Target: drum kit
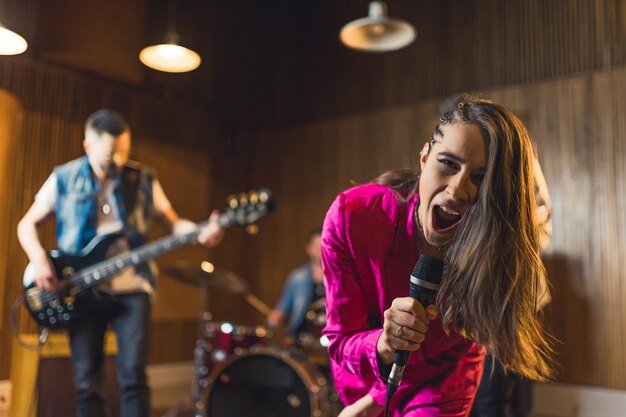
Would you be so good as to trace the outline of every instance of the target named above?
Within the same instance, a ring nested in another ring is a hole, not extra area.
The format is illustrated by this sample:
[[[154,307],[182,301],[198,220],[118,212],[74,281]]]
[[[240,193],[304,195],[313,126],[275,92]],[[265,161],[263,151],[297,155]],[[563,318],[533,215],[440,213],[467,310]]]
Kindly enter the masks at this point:
[[[208,310],[200,314],[197,340],[194,352],[193,380],[190,394],[166,413],[163,417],[189,416],[200,417],[329,417],[338,415],[341,407],[332,385],[325,348],[321,346],[313,347],[319,338],[310,339],[305,343],[297,343],[295,347],[274,342],[274,330],[261,326],[244,326],[225,321],[214,321]],[[235,273],[203,266],[199,268],[182,262],[165,267],[162,272],[178,280],[204,289],[205,305],[208,290],[212,290],[242,295],[244,299],[266,317],[271,309],[250,292],[245,281]],[[320,312],[316,310],[315,319],[320,322]]]

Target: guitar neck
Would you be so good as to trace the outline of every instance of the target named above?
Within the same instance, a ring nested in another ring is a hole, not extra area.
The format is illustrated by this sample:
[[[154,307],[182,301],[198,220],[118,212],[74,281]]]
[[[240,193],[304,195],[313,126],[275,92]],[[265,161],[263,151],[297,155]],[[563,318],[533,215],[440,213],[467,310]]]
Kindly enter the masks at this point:
[[[49,292],[39,287],[35,281],[36,267],[31,261],[24,272],[24,302],[30,314],[39,325],[52,329],[67,329],[79,316],[79,304],[74,308],[74,296],[82,291],[112,278],[126,268],[141,265],[158,256],[188,244],[195,243],[205,227],[215,225],[224,229],[234,226],[250,226],[273,209],[271,193],[267,188],[246,193],[232,194],[227,199],[228,204],[224,212],[215,220],[207,220],[198,224],[189,232],[178,235],[170,235],[136,248],[119,253],[128,247],[124,242],[122,233],[97,236],[78,253],[65,254],[59,251],[52,251],[49,255],[61,284],[59,289]],[[108,258],[109,253],[118,254]]]
[[[71,276],[68,279],[72,286],[83,289],[95,285],[112,277],[123,270],[127,268],[140,265],[168,252],[172,251],[182,246],[196,242],[201,230],[212,222],[207,220],[197,224],[194,230],[180,235],[169,235],[129,251],[120,254],[82,269]],[[223,228],[229,227],[229,222],[223,213],[215,222]]]

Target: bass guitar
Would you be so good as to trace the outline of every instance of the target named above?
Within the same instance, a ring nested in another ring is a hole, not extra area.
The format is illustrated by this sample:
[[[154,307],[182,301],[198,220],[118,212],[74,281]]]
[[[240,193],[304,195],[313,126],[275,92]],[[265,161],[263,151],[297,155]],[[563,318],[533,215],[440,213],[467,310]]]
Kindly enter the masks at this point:
[[[31,316],[39,325],[55,330],[68,328],[80,315],[80,302],[77,306],[75,301],[89,296],[91,288],[112,278],[127,268],[138,266],[156,257],[188,244],[195,243],[201,230],[211,222],[207,220],[197,224],[195,229],[183,235],[170,235],[136,248],[111,256],[109,255],[119,243],[126,245],[125,236],[121,233],[114,233],[95,237],[78,255],[66,255],[57,250],[50,251],[49,255],[60,283],[56,291],[49,292],[35,286],[33,266],[29,264],[24,272],[24,303]],[[270,190],[262,189],[257,192],[243,193],[228,199],[228,206],[215,222],[224,229],[234,226],[250,226],[272,209]]]

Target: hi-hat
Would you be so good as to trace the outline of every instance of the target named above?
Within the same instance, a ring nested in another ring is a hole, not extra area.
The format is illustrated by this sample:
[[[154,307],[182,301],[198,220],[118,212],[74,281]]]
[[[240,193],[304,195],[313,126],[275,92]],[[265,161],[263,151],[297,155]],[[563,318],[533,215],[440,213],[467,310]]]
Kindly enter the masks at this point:
[[[387,7],[385,3],[380,1],[374,1],[369,4],[369,13],[368,17],[355,20],[345,25],[340,32],[340,40],[348,47],[359,51],[370,52],[384,52],[398,50],[412,43],[416,36],[416,31],[412,24],[404,20],[387,16]]]
[[[186,262],[177,262],[167,266],[162,269],[163,273],[187,284],[220,291],[237,294],[244,294],[248,292],[248,286],[243,278],[231,271],[214,269],[209,272],[199,266],[193,265]]]

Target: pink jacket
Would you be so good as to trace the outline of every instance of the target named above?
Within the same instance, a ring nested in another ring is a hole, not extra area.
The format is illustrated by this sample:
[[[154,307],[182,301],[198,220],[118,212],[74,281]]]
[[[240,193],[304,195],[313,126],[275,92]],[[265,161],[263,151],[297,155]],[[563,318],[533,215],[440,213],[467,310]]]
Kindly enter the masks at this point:
[[[329,351],[334,379],[339,396],[345,404],[350,404],[369,392],[377,404],[384,406],[387,383],[381,378],[376,355],[376,343],[382,331],[383,314],[394,298],[408,296],[409,277],[419,256],[416,238],[416,228],[413,215],[418,195],[403,204],[395,192],[385,185],[367,184],[350,189],[338,195],[326,215],[322,237],[322,253],[326,292],[327,324],[323,332],[330,340]],[[390,409],[390,416],[467,416],[482,374],[484,350],[455,332],[446,335],[438,319],[431,322],[425,340],[419,350],[412,353],[401,384],[393,398]]]

